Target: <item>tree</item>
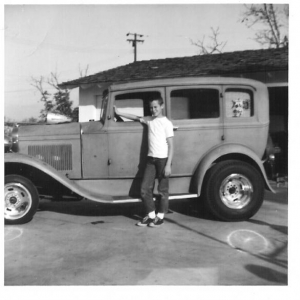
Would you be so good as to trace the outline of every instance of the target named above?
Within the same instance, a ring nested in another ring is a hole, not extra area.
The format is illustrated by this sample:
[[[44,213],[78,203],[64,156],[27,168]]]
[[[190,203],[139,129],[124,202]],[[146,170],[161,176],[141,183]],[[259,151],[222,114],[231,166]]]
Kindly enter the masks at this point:
[[[31,85],[33,86],[40,92],[41,96],[41,97],[40,101],[44,102],[44,107],[40,112],[40,118],[45,119],[47,115],[47,113],[53,110],[54,105],[49,97],[52,95],[48,93],[48,91],[44,89],[45,79],[42,75],[38,78],[31,77]]]
[[[49,112],[58,112],[63,114],[71,118],[73,114],[72,104],[74,103],[70,99],[70,94],[69,90],[65,89],[61,89],[58,85],[58,77],[56,73],[51,72],[50,77],[46,78],[42,76],[40,78],[36,78],[32,77],[31,80],[31,84],[40,92],[41,96],[40,101],[44,102],[44,108],[40,112],[40,118],[45,119]],[[57,91],[52,95],[44,88],[45,84],[52,86]]]
[[[79,108],[77,107],[72,110],[72,106],[73,102],[70,99],[70,91],[67,89],[61,89],[59,86],[59,82],[57,73],[51,72],[48,78],[41,76],[38,78],[31,77],[31,85],[35,87],[39,91],[41,95],[40,101],[44,102],[44,108],[40,112],[40,118],[44,120],[49,112],[58,112],[63,114],[69,117],[71,117],[74,122],[78,122]],[[89,65],[83,70],[79,64],[79,69],[80,77],[87,76]],[[57,91],[52,95],[44,88],[45,84],[53,88]]]
[[[70,94],[69,90],[65,89],[61,89],[58,85],[58,78],[56,73],[51,73],[50,77],[48,79],[48,84],[55,88],[57,91],[53,96],[53,100],[55,101],[54,110],[54,111],[59,112],[69,117],[72,117],[72,111],[73,113],[72,106],[73,102],[71,101],[69,96]]]
[[[245,10],[243,13],[243,18],[240,22],[245,23],[248,28],[252,28],[262,26],[264,29],[256,29],[257,31],[255,34],[255,40],[263,46],[267,44],[269,48],[278,48],[288,46],[288,35],[287,31],[289,14],[289,9],[288,5],[280,6],[283,8],[276,7],[272,4],[253,4],[251,5],[245,5]]]
[[[74,108],[72,114],[72,118],[73,122],[78,122],[79,120],[79,107],[75,107],[77,108]]]
[[[199,55],[212,54],[217,52],[218,53],[222,53],[223,50],[227,43],[227,41],[225,42],[219,42],[218,40],[219,30],[219,26],[216,30],[212,27],[211,26],[212,36],[209,36],[209,39],[212,40],[212,43],[207,44],[205,40],[205,34],[202,39],[195,42],[196,41],[191,40],[191,43],[199,48]]]

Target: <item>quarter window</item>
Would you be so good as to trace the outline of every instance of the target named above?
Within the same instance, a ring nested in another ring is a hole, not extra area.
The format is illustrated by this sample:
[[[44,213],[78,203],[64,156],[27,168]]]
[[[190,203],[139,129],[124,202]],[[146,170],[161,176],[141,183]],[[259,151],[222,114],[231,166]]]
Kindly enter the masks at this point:
[[[219,91],[215,89],[208,89],[187,89],[173,90],[171,93],[171,113],[172,119],[176,120],[187,119],[198,119],[217,118],[220,116],[219,101]]]
[[[252,91],[244,89],[226,89],[225,94],[225,105],[226,117],[231,118],[242,118],[249,117],[253,116],[254,112],[253,98],[253,94]]]

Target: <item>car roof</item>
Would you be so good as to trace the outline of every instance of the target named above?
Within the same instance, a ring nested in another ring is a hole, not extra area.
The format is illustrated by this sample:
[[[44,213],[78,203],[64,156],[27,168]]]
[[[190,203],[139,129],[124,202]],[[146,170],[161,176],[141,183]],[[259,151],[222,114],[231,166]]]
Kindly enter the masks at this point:
[[[225,85],[229,84],[240,85],[246,85],[251,86],[255,88],[259,86],[264,86],[264,84],[260,82],[255,80],[242,78],[238,77],[237,78],[231,77],[182,77],[178,78],[174,78],[160,79],[137,81],[133,81],[125,83],[113,84],[110,86],[110,90],[113,91],[123,90],[130,89],[155,87],[176,86],[181,86],[201,84],[206,85],[218,85],[222,84]]]

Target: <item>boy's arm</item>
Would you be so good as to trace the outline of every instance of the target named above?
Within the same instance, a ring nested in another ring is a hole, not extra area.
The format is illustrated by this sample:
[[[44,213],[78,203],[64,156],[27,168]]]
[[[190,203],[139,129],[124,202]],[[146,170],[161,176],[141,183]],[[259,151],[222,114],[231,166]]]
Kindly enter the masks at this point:
[[[120,113],[116,106],[114,106],[114,108],[115,114],[116,114],[125,118],[135,121],[140,121],[140,117],[139,117],[135,115],[124,113]]]
[[[115,114],[116,114],[125,118],[135,121],[140,121],[138,122],[146,124],[146,120],[145,122],[144,118],[131,114],[123,113],[119,112],[119,111],[115,105],[114,108]]]
[[[165,167],[164,174],[167,177],[171,175],[171,165],[173,157],[174,152],[174,148],[173,137],[169,137],[168,139],[167,137],[168,151],[168,159]]]

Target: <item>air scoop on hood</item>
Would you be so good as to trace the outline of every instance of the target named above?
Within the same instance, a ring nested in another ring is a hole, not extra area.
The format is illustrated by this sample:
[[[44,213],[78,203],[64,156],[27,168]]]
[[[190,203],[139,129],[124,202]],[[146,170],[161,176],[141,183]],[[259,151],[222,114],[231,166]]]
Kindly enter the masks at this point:
[[[49,112],[46,117],[46,123],[48,124],[52,124],[67,123],[72,122],[72,118],[69,117],[59,113]]]

